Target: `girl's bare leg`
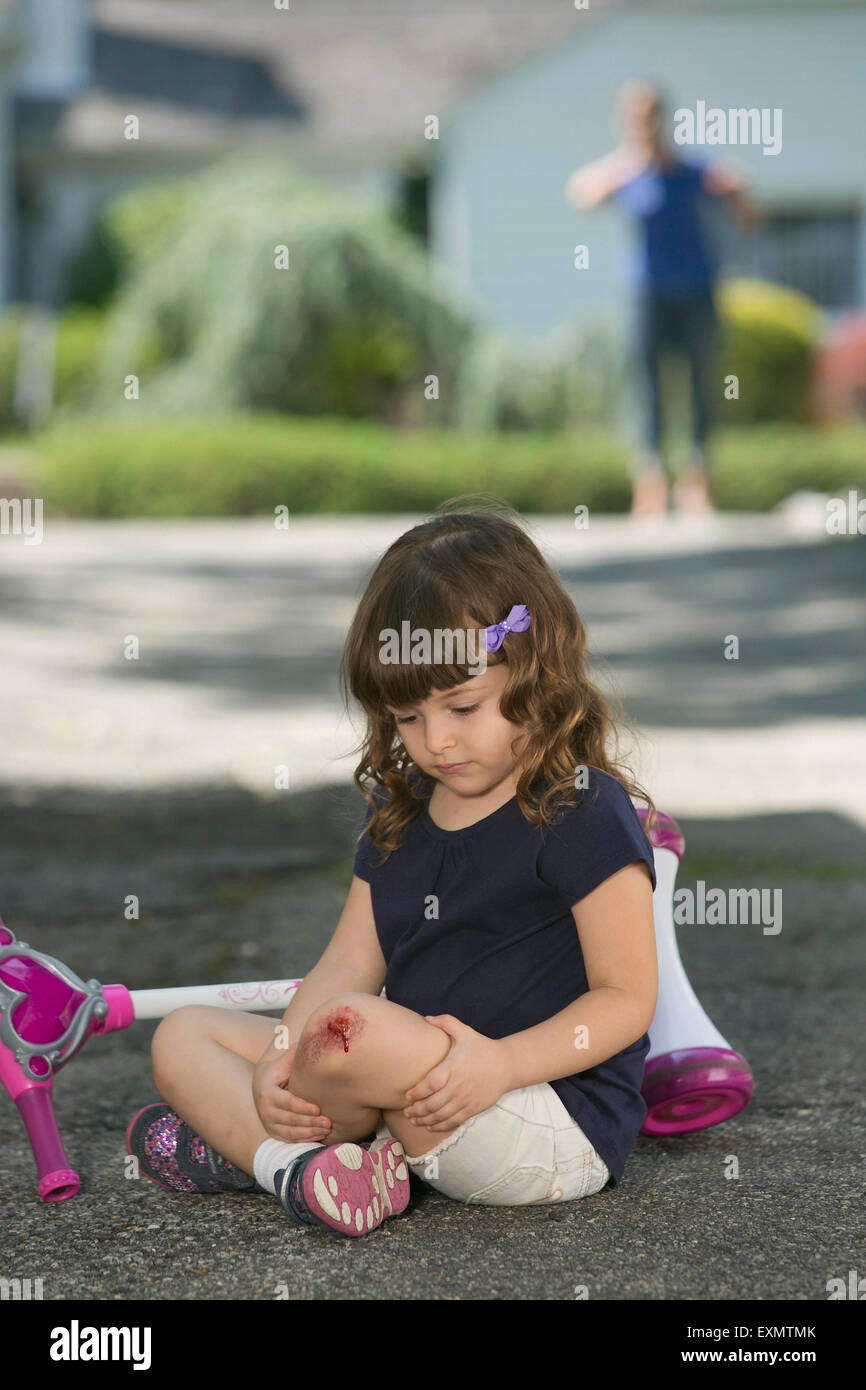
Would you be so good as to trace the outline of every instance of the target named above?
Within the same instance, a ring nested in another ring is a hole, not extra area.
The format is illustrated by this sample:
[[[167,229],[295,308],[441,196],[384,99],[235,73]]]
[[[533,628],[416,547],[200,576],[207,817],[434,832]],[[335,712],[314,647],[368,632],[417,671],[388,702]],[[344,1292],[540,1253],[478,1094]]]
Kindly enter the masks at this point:
[[[186,1006],[167,1015],[157,1029],[152,1042],[153,1075],[159,1093],[217,1152],[251,1176],[253,1172],[253,1156],[268,1136],[262,1124],[253,1100],[252,1085],[254,1066],[274,1038],[275,1019],[208,1006]]]
[[[333,1123],[326,1143],[361,1139],[375,1128],[383,1112],[390,1130],[412,1157],[430,1150],[452,1131],[434,1132],[413,1124],[401,1114],[407,1092],[447,1055],[451,1045],[448,1036],[412,1011],[370,994],[348,993],[326,1003],[307,1020],[296,1054],[289,1088],[300,1098],[314,1102]],[[274,1037],[275,1020],[217,1008],[190,1005],[167,1016],[157,1028],[152,1045],[154,1080],[161,1095],[215,1150],[250,1175],[255,1153],[269,1136],[260,1121],[251,1090],[254,1067]]]

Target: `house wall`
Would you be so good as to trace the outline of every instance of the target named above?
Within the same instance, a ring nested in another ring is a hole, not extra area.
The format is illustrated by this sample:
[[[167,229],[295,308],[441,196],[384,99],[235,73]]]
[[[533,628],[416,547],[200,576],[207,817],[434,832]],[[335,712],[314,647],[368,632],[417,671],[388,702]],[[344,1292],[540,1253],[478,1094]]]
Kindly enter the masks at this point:
[[[782,109],[782,151],[773,157],[752,146],[681,146],[680,152],[730,160],[751,180],[755,197],[766,207],[792,203],[817,210],[849,200],[861,208],[866,200],[866,162],[863,152],[866,106],[863,59],[866,48],[866,13],[817,8],[813,13],[750,13],[726,16],[627,12],[592,25],[554,52],[489,85],[442,124],[442,149],[434,181],[431,214],[432,249],[489,323],[537,338],[571,320],[625,324],[631,229],[624,215],[611,208],[578,213],[565,202],[564,185],[574,168],[610,150],[617,142],[613,128],[615,100],[621,83],[629,77],[651,77],[666,86],[673,106],[765,107]],[[866,228],[861,221],[857,304],[866,305]],[[572,252],[579,242],[590,247],[590,269],[574,270]]]

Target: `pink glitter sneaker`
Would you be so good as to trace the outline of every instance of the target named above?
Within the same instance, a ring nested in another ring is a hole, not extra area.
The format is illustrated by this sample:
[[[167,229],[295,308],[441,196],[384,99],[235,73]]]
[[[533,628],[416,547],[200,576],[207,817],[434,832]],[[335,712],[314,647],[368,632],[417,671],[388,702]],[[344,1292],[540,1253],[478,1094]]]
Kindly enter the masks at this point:
[[[201,1194],[230,1191],[262,1190],[254,1178],[242,1172],[215,1151],[166,1103],[158,1102],[144,1107],[131,1120],[126,1133],[127,1152],[137,1159],[140,1170],[144,1175],[164,1188],[176,1192],[193,1192]]]

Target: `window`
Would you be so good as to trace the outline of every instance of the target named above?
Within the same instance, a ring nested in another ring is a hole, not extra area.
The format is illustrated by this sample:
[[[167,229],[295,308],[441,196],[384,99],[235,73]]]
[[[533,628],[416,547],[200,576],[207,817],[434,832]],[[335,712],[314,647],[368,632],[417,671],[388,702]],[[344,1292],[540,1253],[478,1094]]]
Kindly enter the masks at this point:
[[[859,209],[812,211],[788,209],[767,213],[767,220],[760,226],[747,231],[725,218],[716,235],[724,274],[743,274],[783,284],[806,294],[825,310],[846,309],[859,303],[860,291],[859,244],[861,235],[861,213]]]

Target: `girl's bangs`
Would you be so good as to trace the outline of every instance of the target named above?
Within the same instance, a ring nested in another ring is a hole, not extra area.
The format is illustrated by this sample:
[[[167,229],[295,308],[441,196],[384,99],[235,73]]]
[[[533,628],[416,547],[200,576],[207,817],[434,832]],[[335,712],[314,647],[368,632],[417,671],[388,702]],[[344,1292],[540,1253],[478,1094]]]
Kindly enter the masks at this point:
[[[482,650],[483,623],[464,612],[453,616],[448,611],[448,596],[444,595],[442,603],[428,591],[423,602],[415,605],[414,613],[407,613],[407,605],[402,605],[399,618],[393,612],[375,633],[366,665],[366,672],[374,704],[390,706],[397,709],[422,703],[433,693],[453,689],[464,684],[480,672],[476,669]],[[430,660],[412,659],[413,646],[417,652],[418,633],[426,633]],[[503,657],[485,653],[487,666],[495,666],[501,663]],[[392,659],[382,659],[387,652]],[[385,644],[390,639],[390,650]]]
[[[398,709],[423,703],[431,694],[454,689],[465,684],[480,673],[470,665],[464,666],[442,663],[377,663],[376,668],[369,671],[370,681],[376,688],[376,703]],[[499,665],[498,657],[488,657],[487,666]]]

